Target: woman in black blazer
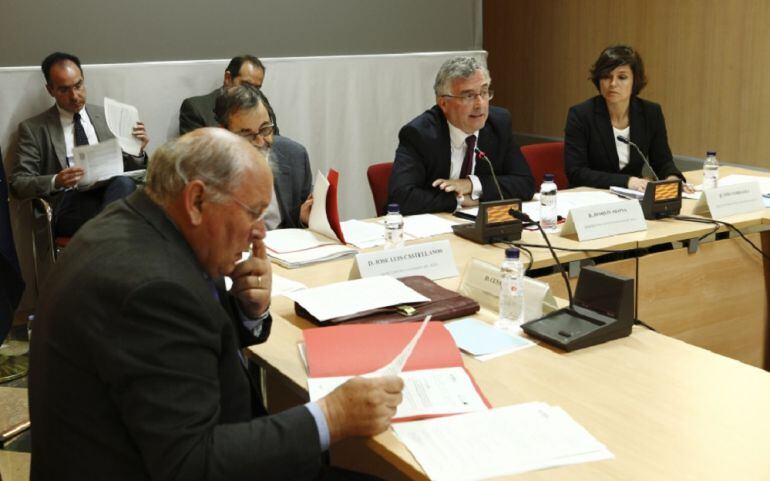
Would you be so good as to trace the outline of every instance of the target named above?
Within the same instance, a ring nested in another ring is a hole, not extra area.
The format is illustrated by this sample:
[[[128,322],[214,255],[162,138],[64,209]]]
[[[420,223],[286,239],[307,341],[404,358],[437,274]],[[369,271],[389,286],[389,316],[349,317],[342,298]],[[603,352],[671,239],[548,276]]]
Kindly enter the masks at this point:
[[[622,135],[638,145],[648,158],[659,179],[685,179],[674,163],[668,143],[665,122],[661,108],[658,104],[638,98],[638,94],[647,83],[641,57],[629,46],[611,46],[603,51],[591,69],[591,79],[600,94],[570,108],[565,129],[565,168],[571,187],[586,186],[605,189],[611,186],[618,186],[643,191],[648,181],[642,177],[643,160],[634,148],[617,140],[617,135]]]

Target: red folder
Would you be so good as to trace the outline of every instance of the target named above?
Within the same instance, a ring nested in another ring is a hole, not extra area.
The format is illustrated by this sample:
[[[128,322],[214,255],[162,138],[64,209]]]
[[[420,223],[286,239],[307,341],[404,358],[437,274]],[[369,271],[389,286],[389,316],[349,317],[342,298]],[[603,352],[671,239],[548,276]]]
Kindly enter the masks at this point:
[[[359,324],[343,325],[306,329],[303,332],[309,377],[323,377],[354,376],[368,373],[383,367],[394,359],[410,341],[420,327],[420,321],[394,324]],[[459,367],[465,370],[479,395],[487,407],[492,407],[464,365],[461,354],[449,332],[441,322],[430,322],[417,343],[405,366],[404,371]],[[435,416],[419,416],[397,419],[403,421]]]
[[[354,376],[377,370],[392,361],[404,348],[416,333],[421,323],[416,322],[393,324],[354,324],[305,329],[303,333],[310,377]],[[430,322],[423,333],[404,368],[405,371],[464,366],[460,352],[449,332],[441,322]]]
[[[338,190],[339,172],[333,169],[330,169],[327,178],[329,185],[330,183],[326,198],[326,210],[327,216],[330,226],[335,233],[342,244],[346,244],[340,222],[338,206]]]

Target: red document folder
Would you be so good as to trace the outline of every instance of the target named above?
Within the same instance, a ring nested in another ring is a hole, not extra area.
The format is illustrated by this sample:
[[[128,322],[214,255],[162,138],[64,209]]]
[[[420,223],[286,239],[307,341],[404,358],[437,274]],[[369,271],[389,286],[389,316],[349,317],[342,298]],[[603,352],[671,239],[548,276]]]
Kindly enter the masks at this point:
[[[338,192],[339,172],[330,168],[327,178],[330,185],[327,192],[326,203],[326,210],[327,216],[330,226],[335,233],[342,244],[346,244],[340,222],[338,206]]]
[[[391,362],[406,346],[420,327],[419,321],[394,324],[361,324],[341,325],[307,329],[303,331],[309,376],[313,378],[361,375],[374,371]],[[403,371],[412,371],[456,367],[463,368],[486,406],[492,407],[464,365],[461,354],[449,332],[441,322],[430,322],[415,347],[405,366]],[[402,418],[401,421],[416,418]]]

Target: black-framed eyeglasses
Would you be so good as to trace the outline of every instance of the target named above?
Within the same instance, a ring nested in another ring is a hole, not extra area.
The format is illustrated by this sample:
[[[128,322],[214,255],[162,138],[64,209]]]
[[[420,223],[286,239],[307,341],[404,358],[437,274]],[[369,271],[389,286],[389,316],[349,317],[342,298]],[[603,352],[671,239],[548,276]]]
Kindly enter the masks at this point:
[[[263,139],[273,134],[274,133],[275,125],[271,123],[261,126],[257,132],[250,131],[246,132],[238,132],[238,135],[243,138],[250,142],[255,142],[258,137],[262,137]]]
[[[487,90],[483,90],[479,92],[468,92],[461,95],[457,95],[445,94],[441,96],[443,97],[454,98],[465,104],[469,104],[474,103],[477,97],[485,101],[491,100],[494,96],[494,92],[491,88]]]

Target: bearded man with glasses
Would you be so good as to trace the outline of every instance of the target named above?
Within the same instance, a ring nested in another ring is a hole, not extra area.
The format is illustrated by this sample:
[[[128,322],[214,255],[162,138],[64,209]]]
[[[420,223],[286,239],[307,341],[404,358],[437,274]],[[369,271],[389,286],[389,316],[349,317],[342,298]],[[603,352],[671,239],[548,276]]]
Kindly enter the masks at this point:
[[[273,173],[274,181],[273,196],[265,214],[265,224],[268,230],[280,228],[295,228],[307,226],[312,203],[312,174],[308,154],[304,146],[286,137],[275,134],[274,130],[275,126],[269,112],[269,106],[260,90],[250,85],[243,84],[222,90],[216,100],[214,111],[219,125],[242,137],[267,156]]]
[[[490,75],[486,67],[473,57],[456,57],[446,61],[439,70],[434,85],[436,104],[404,126],[399,133],[399,141],[389,185],[389,203],[398,203],[402,213],[406,215],[435,212],[452,212],[459,208],[476,205],[482,201],[500,200],[501,195],[505,198],[531,199],[535,191],[534,178],[518,146],[513,139],[511,115],[507,110],[488,104],[493,97]],[[496,186],[495,175],[500,188]]]

